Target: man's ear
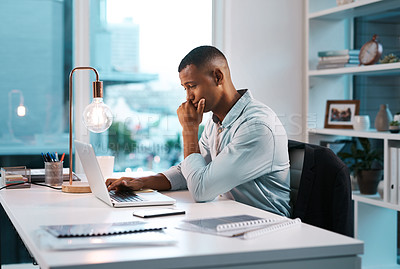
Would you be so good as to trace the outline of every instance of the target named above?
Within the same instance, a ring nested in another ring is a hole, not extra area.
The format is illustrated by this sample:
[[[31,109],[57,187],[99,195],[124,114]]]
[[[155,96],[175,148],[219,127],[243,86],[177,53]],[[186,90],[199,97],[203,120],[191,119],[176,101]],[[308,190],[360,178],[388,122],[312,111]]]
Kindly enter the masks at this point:
[[[217,86],[221,85],[224,78],[224,75],[222,71],[218,68],[217,67],[214,71],[214,78],[216,85]]]

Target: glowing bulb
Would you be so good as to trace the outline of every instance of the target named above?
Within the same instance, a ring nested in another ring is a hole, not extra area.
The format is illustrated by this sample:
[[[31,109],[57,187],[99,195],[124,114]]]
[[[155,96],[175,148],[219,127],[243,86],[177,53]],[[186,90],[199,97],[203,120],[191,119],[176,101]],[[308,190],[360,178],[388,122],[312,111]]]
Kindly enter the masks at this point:
[[[20,104],[17,108],[17,115],[20,117],[24,117],[26,114],[26,110],[25,106],[21,105]]]
[[[93,98],[92,103],[87,106],[84,110],[83,115],[83,123],[85,124],[86,128],[95,133],[100,133],[105,131],[111,126],[112,122],[112,114],[111,110],[107,105],[103,103],[103,98]]]

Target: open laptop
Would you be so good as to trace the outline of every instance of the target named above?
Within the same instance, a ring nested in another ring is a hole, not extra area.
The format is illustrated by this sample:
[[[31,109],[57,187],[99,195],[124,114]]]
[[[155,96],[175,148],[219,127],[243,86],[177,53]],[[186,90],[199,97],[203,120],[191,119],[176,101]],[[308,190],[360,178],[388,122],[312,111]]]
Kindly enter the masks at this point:
[[[75,140],[75,147],[77,151],[83,167],[92,192],[96,197],[112,207],[148,206],[155,205],[167,205],[174,204],[176,200],[160,193],[156,191],[139,193],[129,192],[124,192],[120,193],[113,191],[108,191],[99,165],[96,158],[92,145]]]

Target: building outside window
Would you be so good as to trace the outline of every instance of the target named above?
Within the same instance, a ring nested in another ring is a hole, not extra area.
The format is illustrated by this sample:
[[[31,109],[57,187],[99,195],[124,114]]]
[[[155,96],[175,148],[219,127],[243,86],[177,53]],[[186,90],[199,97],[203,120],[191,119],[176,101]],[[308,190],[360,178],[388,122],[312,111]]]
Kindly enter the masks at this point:
[[[183,157],[182,150],[181,128],[176,113],[177,108],[186,99],[186,94],[180,83],[177,69],[180,61],[190,50],[199,45],[210,45],[212,36],[212,0],[139,0],[135,1],[127,0],[92,0],[91,5],[91,20],[90,24],[91,34],[91,65],[98,70],[105,86],[105,103],[111,107],[114,117],[113,126],[105,133],[91,135],[91,141],[98,155],[115,155],[115,171],[135,170],[148,170],[160,172],[181,161]]]

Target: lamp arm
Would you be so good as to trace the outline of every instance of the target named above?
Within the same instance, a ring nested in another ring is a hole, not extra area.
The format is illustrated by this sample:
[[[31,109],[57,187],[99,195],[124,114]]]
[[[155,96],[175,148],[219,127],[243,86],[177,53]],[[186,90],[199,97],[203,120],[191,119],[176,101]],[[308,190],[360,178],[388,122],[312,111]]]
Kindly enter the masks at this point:
[[[78,70],[91,70],[95,72],[96,78],[96,82],[93,83],[99,83],[100,85],[99,79],[99,75],[96,69],[92,67],[74,67],[76,68],[72,69],[69,75],[69,184],[72,185],[72,169],[73,165],[72,148],[72,132],[73,128],[72,121],[72,113],[73,93],[73,73]]]

